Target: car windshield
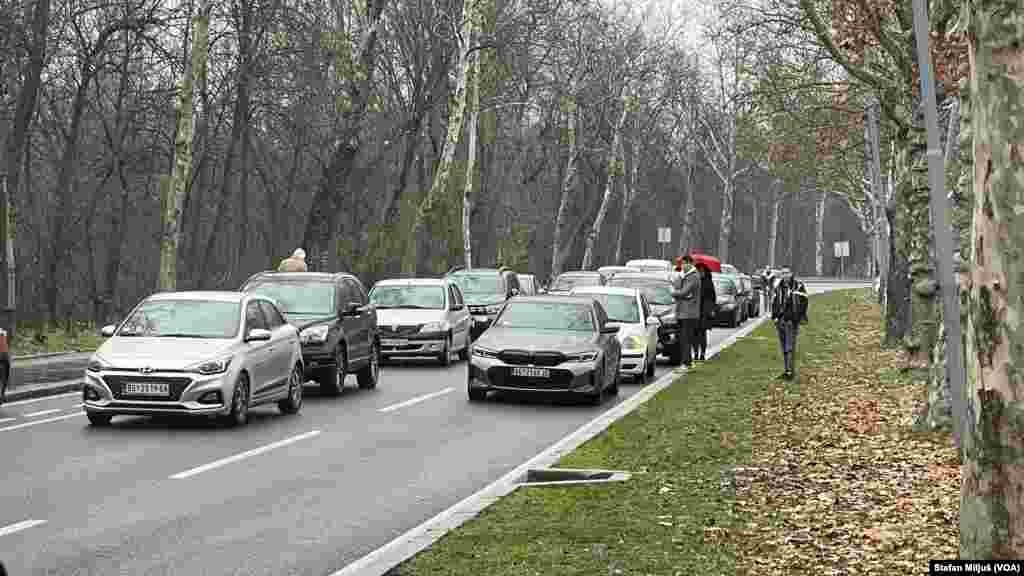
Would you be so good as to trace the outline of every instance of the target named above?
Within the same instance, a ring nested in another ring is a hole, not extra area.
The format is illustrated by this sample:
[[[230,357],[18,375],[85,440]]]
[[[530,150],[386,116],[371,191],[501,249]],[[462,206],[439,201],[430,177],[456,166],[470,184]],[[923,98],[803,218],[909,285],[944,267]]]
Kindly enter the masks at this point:
[[[290,282],[267,282],[251,287],[246,291],[269,297],[276,301],[281,309],[285,314],[306,315],[332,315],[336,313],[335,302],[335,288],[333,284],[321,282],[308,283]]]
[[[503,294],[504,290],[503,281],[500,275],[492,273],[488,274],[456,273],[451,276],[451,280],[456,283],[465,295],[478,294]]]
[[[371,290],[370,301],[376,308],[441,309],[445,308],[444,287],[433,285],[377,285]]]
[[[228,339],[236,337],[240,327],[241,303],[231,302],[200,300],[155,300],[145,302],[136,309],[121,327],[117,335],[124,337],[166,337]]]
[[[586,286],[596,286],[601,285],[601,281],[600,276],[594,275],[563,275],[557,277],[551,286],[551,290],[558,291],[568,291],[575,287]]]
[[[581,292],[580,295],[584,295],[592,298],[600,303],[605,309],[609,322],[632,323],[640,323],[640,312],[636,298],[633,295],[590,293]]]
[[[609,282],[609,286],[613,286],[633,288],[638,288],[650,304],[657,305],[670,305],[674,304],[674,300],[672,296],[672,288],[671,283],[667,282],[653,281],[640,279],[613,277]]]
[[[502,313],[495,321],[495,325],[501,327],[540,330],[583,332],[594,332],[594,327],[590,305],[576,303],[546,302],[512,301],[504,309]]]

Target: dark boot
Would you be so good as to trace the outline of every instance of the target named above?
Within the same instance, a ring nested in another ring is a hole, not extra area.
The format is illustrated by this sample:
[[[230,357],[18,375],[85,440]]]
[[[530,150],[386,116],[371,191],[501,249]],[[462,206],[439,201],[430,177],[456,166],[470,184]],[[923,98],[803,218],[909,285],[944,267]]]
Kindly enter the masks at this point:
[[[785,373],[785,379],[792,380],[793,376],[793,353],[784,353]]]

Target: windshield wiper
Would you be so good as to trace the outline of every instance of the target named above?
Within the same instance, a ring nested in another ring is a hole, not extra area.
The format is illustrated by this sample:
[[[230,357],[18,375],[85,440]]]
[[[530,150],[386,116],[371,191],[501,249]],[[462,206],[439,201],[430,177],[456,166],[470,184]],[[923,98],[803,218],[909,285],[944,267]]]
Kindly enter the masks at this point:
[[[195,334],[183,333],[163,333],[155,335],[157,337],[167,337],[190,338],[205,338],[205,336]]]
[[[397,308],[406,309],[437,309],[439,308],[409,304],[398,305]]]

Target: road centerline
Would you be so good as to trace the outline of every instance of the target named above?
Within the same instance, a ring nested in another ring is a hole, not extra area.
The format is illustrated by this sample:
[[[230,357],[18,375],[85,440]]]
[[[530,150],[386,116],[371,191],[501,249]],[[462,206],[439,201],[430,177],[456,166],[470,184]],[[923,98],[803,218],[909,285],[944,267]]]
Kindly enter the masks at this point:
[[[60,412],[63,408],[52,408],[54,409],[49,409],[32,412],[23,414],[24,417],[28,418],[50,414]]]
[[[65,394],[50,395],[22,400],[4,403],[3,406],[9,407],[42,402],[62,398],[74,396],[81,396],[82,392],[70,392]]]
[[[83,415],[82,411],[71,414],[67,414],[50,418],[46,418],[6,427],[0,428],[0,432],[12,431],[36,425],[64,420],[76,417]]]
[[[8,535],[34,527],[46,523],[45,520],[30,519],[5,526],[0,527],[0,537]]]
[[[408,400],[387,406],[379,409],[378,412],[385,413],[393,411],[419,403],[424,401],[450,393],[456,389],[453,387],[448,387],[441,390],[412,398]]]
[[[184,479],[215,469],[292,444],[308,438],[312,438],[322,433],[319,429],[287,438],[243,452],[214,461],[176,474],[169,477],[171,479]]]

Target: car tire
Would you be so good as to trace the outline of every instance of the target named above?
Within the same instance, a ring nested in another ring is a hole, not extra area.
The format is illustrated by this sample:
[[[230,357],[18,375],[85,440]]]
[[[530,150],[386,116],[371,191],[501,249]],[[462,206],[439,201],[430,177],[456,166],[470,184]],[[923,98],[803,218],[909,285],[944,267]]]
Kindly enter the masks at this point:
[[[650,358],[649,357],[646,367],[646,377],[649,379],[654,377],[656,368],[656,360],[657,356],[656,355]]]
[[[616,374],[613,381],[612,385],[609,387],[608,391],[611,396],[617,396],[619,392],[619,388],[622,378],[621,372],[618,370],[616,370]]]
[[[232,395],[230,411],[224,418],[225,424],[232,427],[238,427],[246,425],[248,421],[250,397],[249,396],[249,378],[243,373],[236,384]]]
[[[334,367],[322,370],[317,380],[323,393],[328,396],[337,396],[342,393],[344,386],[345,378],[348,373],[348,368],[347,349],[344,342],[339,342],[335,354],[336,358]]]
[[[85,412],[91,426],[100,427],[109,426],[112,419],[112,415],[93,412]]]
[[[679,339],[675,344],[669,351],[669,355],[670,363],[674,366],[678,366],[682,364],[683,354],[682,343]]]
[[[603,404],[605,399],[605,392],[606,392],[603,381],[604,375],[600,373],[600,377],[596,379],[599,383],[598,389],[595,393],[591,394],[588,398],[589,403],[595,406],[599,406]]]
[[[458,352],[458,356],[460,360],[464,361],[468,361],[470,357],[470,344],[468,335],[467,333],[466,343],[462,349]]]
[[[470,387],[467,388],[468,394],[468,398],[470,402],[482,402],[486,400],[487,396],[487,391]]]
[[[449,333],[446,337],[443,349],[441,353],[439,354],[438,359],[442,367],[447,367],[451,366],[451,350],[452,338]]]
[[[359,388],[364,390],[375,389],[379,381],[380,373],[380,365],[381,353],[379,344],[375,341],[371,346],[371,351],[370,358],[366,365],[357,374],[357,380]]]
[[[303,400],[303,374],[300,365],[295,365],[289,379],[288,396],[278,402],[278,407],[281,412],[285,414],[296,414],[300,412]]]

